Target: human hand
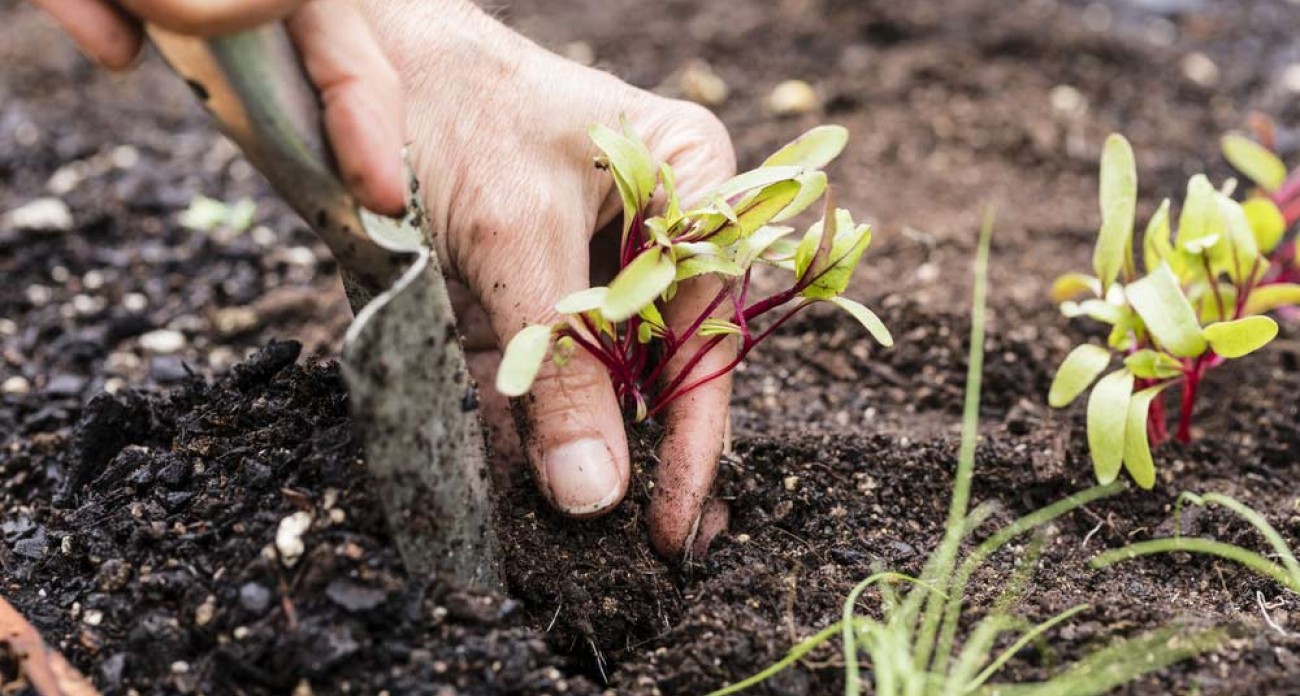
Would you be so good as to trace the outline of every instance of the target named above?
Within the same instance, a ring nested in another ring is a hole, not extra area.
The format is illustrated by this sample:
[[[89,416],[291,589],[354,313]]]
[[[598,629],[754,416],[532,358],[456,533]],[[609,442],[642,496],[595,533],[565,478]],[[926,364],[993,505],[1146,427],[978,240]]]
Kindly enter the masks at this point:
[[[206,37],[239,31],[282,18],[309,75],[321,94],[324,124],[344,181],[360,204],[376,212],[395,215],[404,210],[406,191],[401,155],[404,140],[403,91],[398,77],[356,5],[349,0],[32,0],[57,20],[85,54],[111,70],[129,69],[142,49],[145,22],[178,33]]]
[[[555,320],[555,302],[592,284],[593,275],[615,266],[618,231],[596,235],[622,211],[610,174],[594,167],[595,148],[586,135],[592,122],[616,127],[623,114],[657,158],[673,166],[681,199],[689,203],[735,174],[734,154],[725,128],[707,110],[692,104],[661,98],[545,51],[460,0],[409,3],[375,0],[362,5],[407,85],[411,161],[420,180],[437,251],[449,274],[462,285],[457,309],[487,419],[499,446],[513,432],[507,401],[492,388],[501,347],[523,326]],[[598,361],[580,350],[563,369],[547,363],[528,395],[517,402],[522,439],[515,446],[531,463],[541,491],[560,511],[575,517],[595,516],[613,508],[628,491],[630,468],[624,421],[608,375]],[[668,408],[648,517],[654,547],[666,557],[700,552],[725,524],[725,507],[707,505],[728,420],[730,380],[722,377],[689,394]],[[714,278],[683,283],[664,317],[680,329],[703,311],[720,287]],[[711,352],[692,372],[703,376],[729,363],[736,348],[729,342]],[[668,365],[668,380],[682,366]],[[678,352],[689,357],[693,346]]]

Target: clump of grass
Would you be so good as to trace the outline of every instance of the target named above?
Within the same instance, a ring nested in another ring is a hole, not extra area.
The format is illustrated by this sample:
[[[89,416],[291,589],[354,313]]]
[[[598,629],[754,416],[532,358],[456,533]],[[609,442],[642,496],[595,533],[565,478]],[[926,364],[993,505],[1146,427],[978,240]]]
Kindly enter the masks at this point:
[[[865,654],[876,696],[957,696],[966,694],[1056,696],[1084,696],[1103,693],[1139,676],[1213,648],[1222,639],[1218,631],[1186,632],[1172,626],[1114,643],[1079,660],[1045,682],[1021,685],[995,684],[991,680],[1022,649],[1039,640],[1054,627],[1089,609],[1088,605],[1077,605],[1036,624],[1013,612],[1040,558],[1045,536],[1036,533],[994,606],[967,632],[958,650],[958,636],[968,581],[993,554],[1011,542],[1088,503],[1124,489],[1121,482],[1095,486],[1018,519],[962,555],[962,543],[993,514],[993,506],[985,504],[969,510],[978,428],[987,291],[987,266],[993,218],[991,211],[985,216],[976,256],[971,338],[960,450],[945,536],[917,579],[895,572],[878,572],[859,583],[846,598],[841,619],[797,645],[781,660],[749,678],[715,692],[712,696],[732,694],[757,684],[798,661],[812,649],[838,636],[842,639],[847,694],[855,696],[864,690],[861,655]],[[859,596],[873,587],[880,593],[881,620],[858,613]]]
[[[1176,505],[1177,528],[1179,532],[1175,537],[1150,540],[1105,552],[1094,558],[1091,563],[1094,568],[1104,568],[1119,562],[1149,555],[1180,551],[1215,556],[1237,563],[1256,573],[1274,580],[1293,593],[1300,594],[1300,562],[1279,532],[1257,511],[1229,496],[1213,493],[1201,495],[1185,492],[1180,495]],[[1275,562],[1261,554],[1239,546],[1205,538],[1189,538],[1181,535],[1181,511],[1186,502],[1202,507],[1217,506],[1224,507],[1241,517],[1262,535],[1281,562]]]

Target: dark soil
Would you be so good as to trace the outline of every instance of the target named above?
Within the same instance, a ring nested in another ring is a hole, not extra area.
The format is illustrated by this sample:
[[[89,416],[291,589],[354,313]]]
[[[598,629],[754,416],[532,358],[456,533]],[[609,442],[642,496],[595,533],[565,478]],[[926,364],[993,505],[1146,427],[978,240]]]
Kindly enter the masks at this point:
[[[836,618],[849,587],[879,567],[915,572],[943,534],[966,362],[968,262],[983,204],[999,206],[976,501],[999,501],[1001,523],[1090,485],[1080,409],[1051,413],[1043,402],[1054,364],[1093,327],[1061,321],[1044,295],[1053,275],[1086,265],[1095,224],[1096,153],[1106,132],[1122,129],[1137,146],[1145,207],[1180,192],[1188,172],[1227,173],[1215,154],[1218,133],[1242,126],[1250,109],[1294,125],[1300,111],[1281,74],[1299,59],[1300,7],[1284,2],[876,2],[821,0],[645,3],[516,1],[504,17],[556,50],[587,56],[638,84],[673,92],[677,69],[704,58],[733,89],[720,109],[746,165],[816,121],[845,123],[855,140],[834,173],[842,200],[880,225],[854,294],[881,309],[899,344],[884,352],[838,315],[814,312],[789,326],[740,371],[734,402],[738,439],[717,491],[732,507],[732,527],[706,558],[678,568],[651,554],[640,519],[643,485],[610,517],[576,524],[549,512],[521,475],[500,506],[511,598],[476,595],[403,573],[366,479],[340,376],[331,362],[348,315],[328,254],[208,127],[183,87],[152,59],[129,78],[101,75],[28,6],[0,0],[0,212],[49,194],[67,202],[75,222],[68,234],[0,228],[0,380],[11,386],[0,397],[0,591],[107,693],[599,693],[700,693],[754,673]],[[1300,694],[1300,598],[1231,564],[1184,556],[1160,557],[1094,573],[1085,562],[1099,550],[1173,532],[1172,501],[1179,490],[1228,492],[1260,510],[1290,539],[1300,541],[1300,328],[1292,324],[1267,352],[1214,373],[1202,399],[1195,445],[1162,447],[1155,493],[1124,493],[1058,520],[1020,610],[1038,620],[1080,602],[1093,607],[1051,635],[1052,656],[1028,649],[1008,667],[1007,679],[1036,679],[1109,641],[1172,622],[1230,627],[1222,649],[1129,686],[1129,693]],[[258,231],[198,235],[180,229],[175,218],[195,194],[258,200]],[[769,693],[823,694],[842,689],[841,665],[833,644],[769,683]],[[762,111],[766,92],[787,77],[811,81],[824,102],[819,112],[781,120]],[[1213,511],[1184,516],[1188,532],[1260,548],[1260,539],[1232,516]],[[313,517],[301,559],[288,566],[273,543],[281,520],[301,511]],[[1018,555],[1012,548],[972,588],[975,611],[992,604]],[[1087,107],[1062,110],[1062,84],[1075,90]],[[1279,143],[1294,162],[1300,137],[1284,127]],[[155,330],[179,333],[181,345],[161,350]]]

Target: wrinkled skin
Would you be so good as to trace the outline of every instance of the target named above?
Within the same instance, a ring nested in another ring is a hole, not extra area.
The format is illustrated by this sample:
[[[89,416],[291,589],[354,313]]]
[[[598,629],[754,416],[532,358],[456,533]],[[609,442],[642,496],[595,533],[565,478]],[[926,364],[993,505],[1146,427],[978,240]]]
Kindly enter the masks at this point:
[[[400,151],[405,143],[422,186],[438,252],[450,276],[471,364],[497,450],[515,461],[529,461],[540,490],[558,510],[575,517],[597,516],[615,507],[628,491],[630,467],[624,423],[609,378],[598,362],[580,351],[563,369],[547,363],[529,395],[517,401],[518,431],[506,399],[491,389],[502,346],[526,324],[553,321],[555,301],[592,284],[593,270],[607,279],[619,231],[597,233],[615,222],[622,208],[610,175],[592,165],[596,151],[585,133],[593,122],[615,127],[624,115],[658,159],[674,166],[680,197],[689,203],[734,174],[735,161],[728,133],[714,116],[698,106],[655,96],[605,74],[551,54],[460,0],[226,0],[119,0],[33,0],[53,15],[88,56],[110,69],[129,68],[141,51],[141,19],[184,33],[213,35],[283,18],[325,105],[324,121],[346,182],[363,205],[380,212],[398,213],[405,203]],[[667,411],[648,519],[653,545],[665,557],[699,554],[726,524],[726,508],[708,500],[728,422],[729,378],[719,378],[673,403]],[[684,283],[664,314],[667,321],[680,327],[698,315],[718,290],[717,279],[705,277]],[[692,368],[695,374],[711,373],[734,357],[734,346],[725,343]]]

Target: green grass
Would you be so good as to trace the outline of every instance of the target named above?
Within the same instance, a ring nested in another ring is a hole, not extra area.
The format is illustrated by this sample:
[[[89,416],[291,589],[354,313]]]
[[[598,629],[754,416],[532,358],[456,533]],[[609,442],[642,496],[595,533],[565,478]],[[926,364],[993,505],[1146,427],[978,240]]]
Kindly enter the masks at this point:
[[[1086,696],[1105,692],[1132,679],[1217,646],[1222,637],[1217,631],[1185,632],[1172,627],[1118,641],[1071,664],[1045,682],[1020,685],[996,684],[991,680],[1022,649],[1044,640],[1050,630],[1090,607],[1077,605],[1035,624],[1013,612],[1038,562],[1044,542],[1041,534],[1034,535],[994,605],[960,637],[966,588],[971,578],[992,555],[1012,541],[1087,503],[1123,490],[1119,482],[1090,488],[1018,519],[962,555],[963,542],[993,514],[991,504],[969,509],[977,442],[988,285],[988,258],[994,215],[986,214],[976,254],[970,347],[960,449],[945,535],[918,579],[894,572],[877,572],[852,589],[844,603],[841,619],[797,645],[781,660],[749,678],[714,692],[712,696],[736,693],[757,684],[797,662],[812,649],[837,637],[841,638],[847,695],[856,696],[864,691],[863,656],[877,696],[956,696],[970,694],[998,694],[1044,696]],[[880,620],[859,612],[859,599],[870,590],[880,597]]]

